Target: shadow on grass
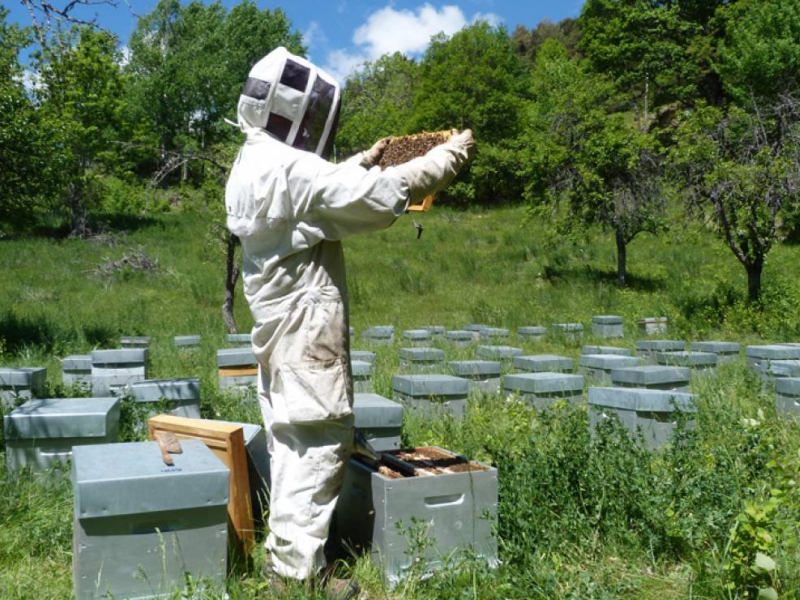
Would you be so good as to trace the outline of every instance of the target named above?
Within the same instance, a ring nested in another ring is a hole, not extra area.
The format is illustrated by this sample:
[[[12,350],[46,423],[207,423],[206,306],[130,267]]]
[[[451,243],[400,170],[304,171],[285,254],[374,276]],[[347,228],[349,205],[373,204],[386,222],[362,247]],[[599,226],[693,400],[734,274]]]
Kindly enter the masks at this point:
[[[89,230],[93,235],[124,232],[129,233],[161,223],[158,218],[124,214],[96,213],[89,216]],[[39,222],[30,227],[22,228],[12,232],[7,232],[0,237],[0,241],[11,241],[29,238],[43,238],[59,240],[67,239],[72,232],[71,225],[68,219],[55,216]]]
[[[613,270],[599,269],[591,265],[584,265],[577,267],[561,267],[546,265],[544,269],[544,277],[552,283],[582,281],[593,284],[617,285],[617,273]],[[626,288],[637,291],[653,292],[663,290],[666,286],[666,281],[661,277],[639,276],[628,271]]]
[[[97,229],[115,231],[125,231],[130,232],[149,227],[159,222],[157,218],[143,216],[112,213],[92,214],[92,223],[95,224]]]
[[[81,334],[91,346],[110,347],[117,342],[119,335],[115,329],[102,323],[88,323],[82,326],[81,331],[77,331],[44,316],[31,317],[18,315],[11,310],[0,314],[0,339],[3,343],[5,352],[9,354],[18,354],[26,348],[37,347],[47,352],[53,352],[56,347],[63,347],[79,341]]]
[[[0,338],[4,343],[4,350],[11,354],[16,354],[26,346],[36,346],[51,350],[59,337],[63,337],[64,332],[62,328],[45,318],[37,319],[26,317],[20,317],[13,312],[9,311],[0,314]]]

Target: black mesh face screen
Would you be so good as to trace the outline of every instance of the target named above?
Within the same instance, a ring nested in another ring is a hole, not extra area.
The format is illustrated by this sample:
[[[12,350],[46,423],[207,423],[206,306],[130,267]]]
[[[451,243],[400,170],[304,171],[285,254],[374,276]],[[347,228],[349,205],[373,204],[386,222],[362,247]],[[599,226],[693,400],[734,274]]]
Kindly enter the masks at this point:
[[[265,130],[278,138],[281,142],[286,142],[292,126],[292,121],[282,116],[275,113],[270,113]]]
[[[335,110],[335,114],[330,131],[330,132],[320,156],[327,160],[330,156],[332,152],[338,126],[339,117],[340,115],[341,101],[338,101]]]
[[[309,101],[295,141],[293,145],[297,148],[314,152],[324,133],[335,95],[336,88],[317,76],[313,84]],[[330,133],[335,133],[335,126]]]
[[[259,100],[264,100],[268,95],[270,88],[270,84],[269,82],[254,78],[247,78],[242,94],[243,95]]]
[[[290,59],[287,59],[281,78],[280,83],[299,91],[305,92],[306,86],[308,82],[310,71],[309,69],[297,63]]]

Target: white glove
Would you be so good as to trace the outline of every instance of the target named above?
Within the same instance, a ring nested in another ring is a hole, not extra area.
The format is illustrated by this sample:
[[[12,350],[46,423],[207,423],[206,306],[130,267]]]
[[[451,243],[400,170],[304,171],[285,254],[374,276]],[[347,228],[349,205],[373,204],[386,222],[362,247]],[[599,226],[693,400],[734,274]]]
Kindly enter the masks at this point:
[[[470,128],[459,133],[455,133],[451,137],[448,143],[453,144],[459,147],[468,153],[468,161],[471,161],[474,157],[475,149],[475,145],[473,133]]]
[[[380,161],[386,148],[389,144],[391,140],[390,136],[377,141],[370,149],[361,154],[360,166],[366,169],[369,169],[377,165]]]
[[[447,187],[463,166],[469,162],[474,155],[475,145],[472,131],[468,129],[454,135],[447,142],[436,147],[423,156],[396,167],[409,185],[412,205],[421,203],[424,198]]]

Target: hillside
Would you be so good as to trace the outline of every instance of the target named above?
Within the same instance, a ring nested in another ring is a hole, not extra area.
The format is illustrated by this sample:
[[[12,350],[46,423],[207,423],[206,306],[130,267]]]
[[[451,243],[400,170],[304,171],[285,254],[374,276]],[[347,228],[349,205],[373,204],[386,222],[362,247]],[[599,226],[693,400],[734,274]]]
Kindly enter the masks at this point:
[[[787,482],[776,459],[797,456],[797,428],[776,416],[772,396],[746,366],[740,364],[721,367],[716,375],[694,384],[701,397],[698,424],[683,445],[658,456],[637,450],[619,429],[610,428],[594,439],[587,433],[584,408],[564,405],[547,414],[498,398],[475,398],[465,421],[405,419],[404,442],[411,445],[438,444],[500,468],[500,548],[504,566],[492,573],[468,561],[424,582],[413,576],[393,593],[398,597],[702,597],[721,597],[726,582],[737,581],[743,588],[761,580],[750,572],[731,577],[756,543],[730,533],[735,520],[748,523],[745,505],[764,507],[769,488]],[[764,283],[775,302],[762,314],[735,302],[744,291],[744,274],[718,239],[680,226],[661,238],[639,237],[630,247],[631,288],[619,291],[613,284],[614,247],[605,236],[594,233],[579,243],[549,239],[548,223],[527,220],[521,208],[466,212],[438,209],[417,218],[426,228],[420,241],[408,217],[387,231],[346,240],[352,324],[358,332],[372,325],[393,324],[397,331],[431,323],[454,329],[472,321],[507,327],[570,321],[588,325],[593,314],[620,314],[626,318],[625,346],[634,347],[636,317],[666,314],[673,320],[669,338],[756,341],[760,332],[773,341],[797,339],[797,276],[796,248],[781,247],[772,252]],[[90,240],[21,239],[0,241],[0,294],[8,300],[0,317],[0,365],[47,365],[52,395],[62,395],[59,357],[100,347],[115,347],[120,334],[152,336],[150,377],[201,377],[206,416],[259,422],[258,407],[216,392],[215,351],[225,345],[220,313],[223,256],[210,240],[207,215],[184,212],[156,218],[122,234]],[[12,477],[0,466],[0,597],[68,597],[71,589],[71,492],[69,484]],[[788,596],[800,590],[800,566],[784,527],[798,505],[786,499],[760,524],[777,539],[768,549],[780,562],[779,589]],[[391,377],[397,367],[397,343],[377,350],[376,392],[391,397]],[[232,598],[264,597],[258,574],[239,565],[228,583]],[[512,335],[510,342],[530,353],[552,352],[577,357],[579,342],[523,342]],[[141,250],[158,267],[146,273],[129,266],[110,276],[100,275],[112,261],[135,256]],[[372,597],[384,593],[375,569],[364,558],[351,563]],[[200,334],[204,340],[199,352],[179,353],[172,345],[173,335]],[[450,359],[474,357],[474,347],[455,349],[440,343]],[[241,297],[237,298],[237,321],[244,332],[251,323]],[[129,426],[134,415],[126,413],[125,439],[137,438]],[[353,347],[364,348],[357,336]]]

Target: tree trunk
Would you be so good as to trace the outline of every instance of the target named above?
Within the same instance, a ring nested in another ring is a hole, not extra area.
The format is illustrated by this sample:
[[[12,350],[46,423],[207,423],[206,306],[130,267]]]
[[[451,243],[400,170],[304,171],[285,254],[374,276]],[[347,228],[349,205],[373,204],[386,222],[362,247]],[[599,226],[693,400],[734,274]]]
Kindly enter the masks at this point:
[[[748,279],[748,298],[749,302],[754,303],[760,299],[761,287],[761,280],[764,262],[763,257],[759,257],[745,265]]]
[[[617,259],[617,283],[619,287],[626,287],[627,269],[627,242],[621,233],[617,232],[616,235]]]
[[[73,182],[68,185],[68,193],[71,217],[71,234],[80,237],[86,234],[86,221],[81,199],[81,192],[76,184]]]
[[[236,260],[236,247],[238,243],[238,239],[235,235],[231,233],[228,238],[226,264],[225,293],[225,298],[222,307],[222,315],[228,333],[238,333],[233,311],[235,294],[235,286],[240,274],[240,268],[239,264]]]

